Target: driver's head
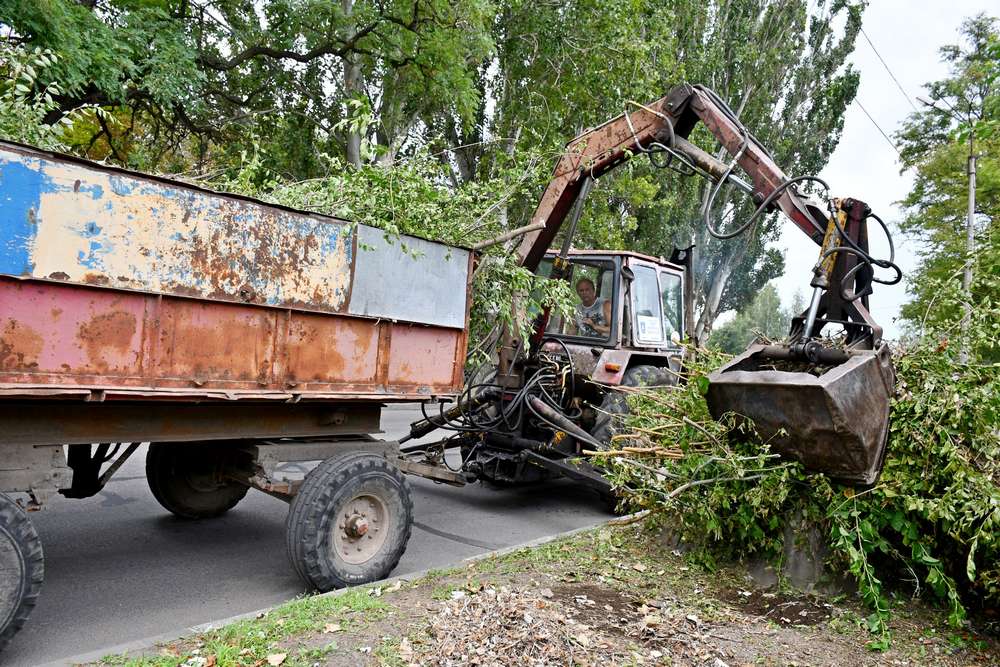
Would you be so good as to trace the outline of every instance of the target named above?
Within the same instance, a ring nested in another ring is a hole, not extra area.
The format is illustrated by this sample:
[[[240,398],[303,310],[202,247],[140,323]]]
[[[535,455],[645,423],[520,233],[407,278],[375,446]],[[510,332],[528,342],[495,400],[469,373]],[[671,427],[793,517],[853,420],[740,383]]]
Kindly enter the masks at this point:
[[[596,299],[596,290],[593,281],[588,278],[582,278],[576,282],[576,291],[584,306],[589,306],[593,304]]]

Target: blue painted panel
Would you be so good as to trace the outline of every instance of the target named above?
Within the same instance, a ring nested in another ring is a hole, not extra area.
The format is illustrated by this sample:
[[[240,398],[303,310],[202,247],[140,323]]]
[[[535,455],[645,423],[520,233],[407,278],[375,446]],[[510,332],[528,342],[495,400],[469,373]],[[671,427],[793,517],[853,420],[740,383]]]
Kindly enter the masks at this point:
[[[17,276],[30,275],[32,270],[31,251],[36,230],[36,218],[43,189],[51,188],[51,184],[38,169],[34,169],[19,161],[11,161],[0,159],[0,273]]]

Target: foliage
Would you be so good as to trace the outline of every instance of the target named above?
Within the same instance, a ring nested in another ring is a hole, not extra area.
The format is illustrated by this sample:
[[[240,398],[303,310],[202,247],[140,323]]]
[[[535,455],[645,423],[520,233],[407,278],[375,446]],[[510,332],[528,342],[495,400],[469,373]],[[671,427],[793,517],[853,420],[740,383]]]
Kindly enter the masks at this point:
[[[268,166],[285,177],[300,179],[319,175],[318,153],[338,154],[353,164],[361,164],[356,149],[362,137],[340,122],[350,118],[360,102],[370,106],[380,122],[372,126],[369,139],[393,153],[437,113],[468,121],[478,101],[472,79],[491,47],[486,31],[490,15],[486,0],[453,3],[442,0],[397,1],[393,0],[267,0],[252,3],[223,0],[195,3],[184,0],[0,0],[0,22],[12,29],[14,40],[48,49],[60,57],[54,77],[63,83],[64,91],[55,97],[61,111],[92,103],[118,115],[120,123],[95,122],[81,129],[77,148],[99,158],[107,157],[143,169],[172,168],[179,161],[201,173],[216,169],[236,171],[238,157],[256,137],[263,139]]]
[[[709,346],[730,354],[740,353],[754,340],[761,337],[770,341],[781,340],[788,334],[792,318],[803,311],[804,304],[800,293],[796,293],[795,300],[789,308],[783,308],[776,288],[769,284],[762,289],[748,306],[731,320],[713,330],[708,342]]]
[[[59,85],[53,82],[43,87],[38,86],[39,74],[54,66],[57,59],[51,52],[39,48],[29,49],[0,40],[0,137],[48,149],[58,150],[65,148],[64,133],[66,127],[72,120],[72,116],[64,116],[58,124],[47,124],[44,119],[56,106],[52,96],[59,93]]]
[[[1000,208],[1000,93],[1000,31],[996,20],[981,15],[963,23],[963,44],[943,47],[940,53],[952,70],[947,78],[926,85],[934,105],[912,115],[897,136],[901,144],[905,167],[914,169],[916,176],[912,190],[902,202],[906,213],[900,227],[918,241],[920,267],[908,278],[912,298],[901,311],[911,333],[920,335],[929,327],[947,331],[952,338],[959,336],[959,329],[950,327],[960,319],[963,299],[942,297],[942,291],[955,295],[954,287],[961,284],[965,264],[970,261],[966,249],[965,232],[967,213],[968,179],[966,168],[970,151],[977,153],[976,210],[975,231],[977,244],[995,249],[978,255],[980,264],[973,264],[972,308],[989,308],[1000,299],[996,274],[998,234],[997,213]],[[1000,360],[995,338],[980,340],[981,346],[972,351],[984,360]]]
[[[495,184],[509,171],[533,172],[541,155],[547,172],[569,138],[632,107],[629,100],[649,103],[683,80],[706,83],[730,101],[790,175],[819,171],[838,141],[844,110],[857,89],[857,74],[846,65],[860,21],[862,3],[851,0],[713,0],[709,2],[636,0],[541,2],[521,0],[322,0],[263,0],[259,2],[163,0],[0,0],[0,18],[14,42],[50,50],[59,58],[58,68],[45,76],[64,84],[45,120],[86,104],[96,110],[79,116],[67,138],[76,151],[136,168],[232,180],[243,171],[242,157],[254,152],[273,179],[286,183],[338,175],[333,166],[389,165],[426,151],[447,167],[441,184],[457,191],[471,183]],[[668,257],[673,245],[697,244],[702,333],[707,333],[719,312],[744,307],[762,285],[782,271],[782,258],[770,244],[777,238],[777,217],[768,218],[747,237],[723,245],[710,240],[700,228],[701,184],[634,159],[594,190],[578,232],[578,246],[626,248]],[[497,224],[508,229],[527,223],[545,181],[531,179],[511,196],[497,201]],[[713,210],[716,218],[734,201],[725,190]],[[710,136],[700,131],[695,138],[711,150]]]
[[[946,352],[947,343],[928,339],[896,355],[897,393],[892,405],[888,457],[879,483],[863,492],[837,484],[821,475],[805,475],[797,465],[770,459],[767,445],[750,433],[711,420],[703,397],[708,369],[716,368],[721,360],[710,353],[695,363],[687,386],[665,393],[634,396],[632,429],[643,438],[683,452],[681,459],[644,462],[623,458],[614,464],[616,483],[633,490],[636,503],[653,509],[658,520],[670,523],[687,540],[699,546],[705,558],[742,558],[751,553],[779,560],[785,528],[796,516],[803,516],[826,533],[832,568],[852,574],[873,612],[868,624],[875,637],[873,648],[884,647],[889,640],[890,591],[911,586],[914,593],[925,591],[947,606],[951,623],[961,624],[968,608],[1000,604],[1000,378],[1000,365],[957,365]],[[996,337],[1000,306],[994,305],[991,311],[978,313],[975,327]]]
[[[629,100],[648,104],[682,81],[707,84],[732,104],[748,127],[773,151],[776,161],[792,175],[818,172],[836,145],[845,109],[857,90],[857,73],[845,64],[860,25],[861,5],[848,2],[808,3],[797,0],[747,0],[710,2],[623,0],[600,2],[588,0],[554,3],[511,0],[501,3],[494,29],[498,65],[481,74],[482,99],[498,100],[492,108],[482,107],[481,121],[464,133],[449,127],[442,128],[450,144],[469,147],[456,152],[456,169],[468,180],[490,173],[491,160],[498,151],[516,154],[527,145],[557,151],[570,137],[635,107]],[[705,198],[704,183],[653,167],[644,160],[634,160],[602,179],[603,183],[592,192],[577,234],[578,247],[628,248],[653,255],[669,256],[674,246],[698,245],[696,298],[701,311],[700,334],[707,334],[719,312],[744,307],[764,284],[782,272],[782,257],[769,244],[778,237],[779,219],[773,215],[743,238],[719,244],[702,230],[700,210]],[[512,203],[510,214],[516,224],[525,224],[537,200],[533,197]],[[726,188],[712,210],[716,218],[736,200]],[[709,151],[715,145],[707,131],[699,130],[693,138]],[[743,201],[736,214],[744,218],[752,208]],[[501,145],[480,143],[489,137],[501,138]]]

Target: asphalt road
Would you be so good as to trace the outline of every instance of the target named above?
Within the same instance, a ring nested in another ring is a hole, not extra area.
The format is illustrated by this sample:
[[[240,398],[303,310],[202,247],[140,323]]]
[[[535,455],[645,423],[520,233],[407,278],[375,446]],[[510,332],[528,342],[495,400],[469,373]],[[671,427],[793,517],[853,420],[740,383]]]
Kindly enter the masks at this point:
[[[0,656],[0,665],[37,665],[165,633],[181,633],[188,627],[274,605],[305,592],[286,558],[284,536],[287,504],[253,490],[233,511],[217,519],[197,523],[177,519],[161,508],[149,492],[144,475],[144,447],[133,456],[98,496],[84,500],[57,499],[32,517],[44,545],[46,578],[39,603],[28,623]],[[452,564],[466,557],[606,520],[610,516],[594,492],[561,482],[502,491],[478,484],[461,488],[440,485],[412,477],[415,525],[407,551],[393,575]],[[387,438],[399,438],[420,411],[396,408],[383,411],[383,427]]]

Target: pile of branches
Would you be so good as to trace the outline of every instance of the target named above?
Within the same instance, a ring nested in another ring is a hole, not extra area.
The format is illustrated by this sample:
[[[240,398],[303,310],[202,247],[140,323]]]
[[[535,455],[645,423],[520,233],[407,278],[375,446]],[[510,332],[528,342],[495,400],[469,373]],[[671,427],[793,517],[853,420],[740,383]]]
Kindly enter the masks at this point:
[[[607,462],[614,482],[631,494],[632,503],[650,510],[652,521],[666,523],[705,559],[739,559],[751,555],[780,562],[786,522],[804,517],[826,535],[832,570],[852,575],[872,612],[867,624],[874,634],[873,649],[889,646],[890,593],[926,594],[947,606],[951,624],[962,626],[970,609],[996,607],[1000,601],[1000,364],[959,364],[936,343],[922,343],[896,354],[897,396],[893,400],[889,449],[883,475],[873,488],[862,491],[838,484],[821,475],[806,475],[799,465],[778,459],[754,433],[711,419],[704,396],[708,371],[718,367],[724,359],[707,351],[699,353],[686,383],[666,391],[629,389],[628,435]]]

